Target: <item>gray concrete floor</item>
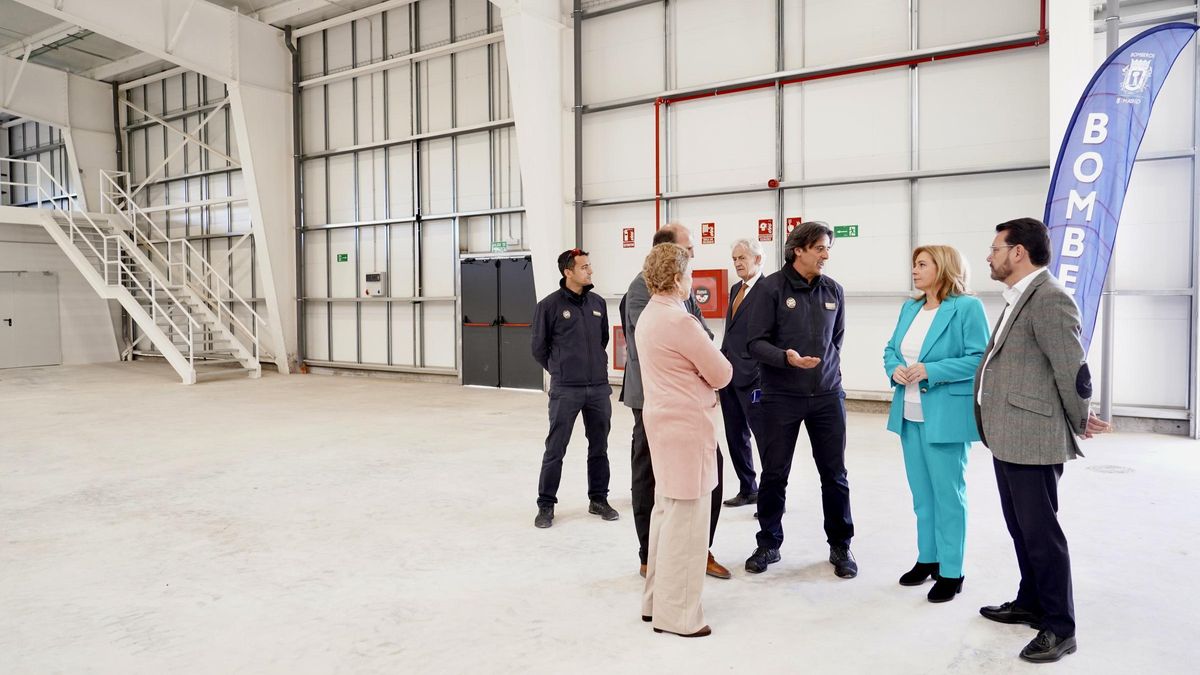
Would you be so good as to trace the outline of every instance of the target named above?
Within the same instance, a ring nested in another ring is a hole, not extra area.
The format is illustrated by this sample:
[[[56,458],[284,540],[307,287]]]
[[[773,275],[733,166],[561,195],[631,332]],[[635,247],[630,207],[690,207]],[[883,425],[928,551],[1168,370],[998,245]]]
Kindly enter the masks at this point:
[[[531,527],[546,413],[544,395],[341,376],[279,376],[182,386],[162,363],[0,371],[0,671],[7,673],[101,672],[120,673],[717,672],[1004,673],[1036,670],[1015,657],[1034,631],[984,621],[976,609],[1013,598],[1018,575],[985,447],[973,448],[969,469],[970,519],[965,591],[951,604],[930,605],[923,590],[899,587],[895,579],[915,561],[914,524],[897,439],[883,429],[883,416],[852,413],[848,454],[860,577],[836,579],[825,559],[816,476],[802,440],[793,475],[782,562],[763,575],[747,576],[741,565],[754,546],[752,507],[724,510],[713,552],[735,572],[733,580],[706,582],[703,602],[715,635],[698,641],[654,634],[638,619],[640,584],[628,489],[631,415],[617,403],[611,437],[612,502],[623,518],[610,524],[586,513],[583,432],[578,428],[568,455],[555,526],[545,531]],[[1088,442],[1088,458],[1069,464],[1061,488],[1062,518],[1072,549],[1080,650],[1048,670],[1065,673],[1196,673],[1200,558],[1200,444],[1176,437],[1117,434]]]

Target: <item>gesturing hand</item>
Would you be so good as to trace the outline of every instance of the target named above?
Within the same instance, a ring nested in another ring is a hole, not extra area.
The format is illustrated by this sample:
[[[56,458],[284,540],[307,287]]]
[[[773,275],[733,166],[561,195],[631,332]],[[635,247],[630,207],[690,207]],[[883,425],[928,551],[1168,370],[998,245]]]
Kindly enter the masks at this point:
[[[794,349],[788,349],[786,353],[788,363],[793,367],[805,369],[810,369],[816,367],[821,361],[820,357],[804,356],[800,356]]]

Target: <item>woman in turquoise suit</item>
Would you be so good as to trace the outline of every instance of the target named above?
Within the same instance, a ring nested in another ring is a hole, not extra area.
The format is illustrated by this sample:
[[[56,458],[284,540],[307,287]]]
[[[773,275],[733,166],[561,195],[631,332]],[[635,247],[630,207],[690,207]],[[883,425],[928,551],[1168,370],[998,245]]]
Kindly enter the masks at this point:
[[[919,246],[913,253],[912,277],[919,296],[904,303],[894,332],[883,353],[884,368],[893,385],[894,393],[887,428],[901,436],[906,471],[917,519],[918,558],[914,567],[899,578],[903,586],[918,586],[931,577],[936,581],[928,596],[930,602],[949,602],[962,589],[966,520],[965,472],[970,444],[979,440],[973,408],[973,378],[989,339],[988,324],[982,303],[968,293],[962,256],[952,246]]]

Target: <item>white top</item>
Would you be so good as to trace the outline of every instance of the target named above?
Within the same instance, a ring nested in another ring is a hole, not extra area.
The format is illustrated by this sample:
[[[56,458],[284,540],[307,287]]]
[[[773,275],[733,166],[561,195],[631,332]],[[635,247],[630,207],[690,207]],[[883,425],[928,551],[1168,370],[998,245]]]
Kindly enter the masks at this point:
[[[923,308],[916,314],[901,343],[901,353],[907,367],[918,363],[921,350],[938,308]],[[913,382],[905,386],[904,401],[904,419],[909,421],[918,422],[924,421],[920,395],[919,382]]]
[[[1025,291],[1038,276],[1047,270],[1042,266],[1002,292],[1006,305],[1001,318],[992,337],[993,341],[1002,335],[1007,326],[1013,308]],[[983,378],[988,364],[992,355],[990,350],[984,362],[984,367],[980,372],[978,386],[977,403],[981,404]]]

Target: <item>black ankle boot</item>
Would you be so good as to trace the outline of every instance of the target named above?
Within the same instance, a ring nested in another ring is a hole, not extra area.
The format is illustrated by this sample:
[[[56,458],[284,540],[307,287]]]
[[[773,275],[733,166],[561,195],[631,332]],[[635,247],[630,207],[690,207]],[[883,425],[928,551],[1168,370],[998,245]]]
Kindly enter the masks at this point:
[[[953,578],[948,578],[937,576],[933,587],[928,594],[928,600],[932,603],[940,603],[947,602],[953,599],[957,593],[961,592],[965,577]]]
[[[917,562],[911,570],[900,577],[899,583],[904,586],[918,586],[925,582],[925,580],[938,574],[939,568],[939,563],[925,563]]]

